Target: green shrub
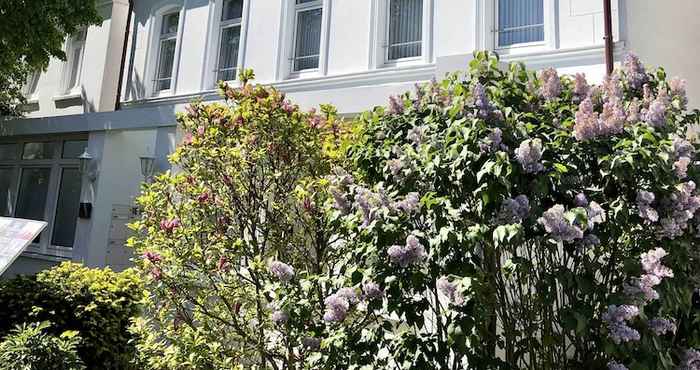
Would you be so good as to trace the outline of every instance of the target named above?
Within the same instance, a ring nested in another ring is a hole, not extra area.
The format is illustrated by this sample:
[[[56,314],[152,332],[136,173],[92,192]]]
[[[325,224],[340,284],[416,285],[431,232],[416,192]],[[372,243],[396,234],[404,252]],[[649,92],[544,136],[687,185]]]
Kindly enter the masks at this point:
[[[129,270],[119,273],[114,272],[109,269],[91,269],[75,263],[66,262],[54,268],[40,273],[35,277],[20,277],[0,283],[0,337],[6,336],[14,326],[27,322],[48,321],[53,323],[49,331],[55,334],[70,330],[78,331],[83,339],[78,346],[78,353],[89,369],[127,369],[133,357],[134,348],[130,342],[132,337],[127,331],[131,318],[139,313],[139,301],[142,296],[142,287],[139,279],[133,271]]]
[[[46,329],[52,326],[47,322],[42,323],[24,324],[15,328],[0,344],[0,370],[82,370],[86,368],[75,350],[80,341],[76,331],[67,331],[58,336],[47,333]]]

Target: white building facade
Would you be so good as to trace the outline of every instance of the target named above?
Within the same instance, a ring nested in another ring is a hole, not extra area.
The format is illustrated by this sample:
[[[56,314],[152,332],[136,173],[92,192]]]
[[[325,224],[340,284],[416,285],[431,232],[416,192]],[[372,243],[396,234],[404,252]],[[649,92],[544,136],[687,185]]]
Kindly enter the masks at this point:
[[[53,61],[46,72],[30,79],[27,86],[26,118],[0,121],[0,215],[47,220],[50,227],[11,268],[9,274],[31,273],[68,258],[94,266],[127,267],[130,253],[123,245],[129,234],[124,225],[133,217],[132,207],[143,180],[140,157],[154,157],[157,172],[169,169],[167,158],[178,142],[175,114],[196,97],[208,101],[219,99],[216,88],[219,79],[234,83],[240,68],[253,68],[257,83],[273,85],[306,109],[326,103],[335,105],[341,114],[350,116],[384,103],[389,96],[411,89],[415,83],[443,77],[445,73],[465,69],[474,50],[498,51],[503,61],[524,61],[532,70],[553,66],[563,73],[584,72],[590,81],[600,81],[605,74],[603,36],[603,0],[132,0],[99,1],[98,5],[105,21],[66,40],[67,62]],[[637,52],[645,62],[667,66],[668,73],[688,78],[691,106],[700,101],[700,51],[693,47],[700,39],[693,31],[699,28],[700,3],[693,0],[612,0],[615,55],[617,61],[627,51]],[[88,171],[80,171],[79,155],[87,151],[93,158]]]

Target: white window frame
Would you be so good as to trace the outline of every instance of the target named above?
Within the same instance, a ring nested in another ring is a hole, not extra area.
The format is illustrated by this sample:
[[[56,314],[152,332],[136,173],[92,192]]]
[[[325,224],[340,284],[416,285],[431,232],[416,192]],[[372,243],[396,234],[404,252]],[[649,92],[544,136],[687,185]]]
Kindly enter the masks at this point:
[[[481,23],[476,34],[476,41],[477,49],[496,50],[500,55],[523,54],[537,52],[552,51],[559,48],[559,36],[557,30],[558,17],[557,14],[558,9],[557,0],[543,0],[544,14],[544,40],[535,42],[514,44],[503,46],[498,45],[498,33],[499,29],[498,18],[498,0],[476,0],[478,23]]]
[[[41,75],[41,71],[37,71],[30,72],[26,83],[22,90],[23,93],[28,103],[38,102],[38,98],[39,86],[38,86]]]
[[[282,19],[283,31],[280,35],[280,43],[283,47],[279,49],[277,73],[276,80],[326,76],[328,69],[329,38],[332,7],[332,0],[318,0],[311,2],[297,5],[295,0],[284,0],[283,4]],[[298,71],[294,71],[294,62],[296,46],[296,42],[298,13],[300,12],[318,8],[322,9],[321,35],[319,49],[319,63],[318,68]]]
[[[149,54],[147,61],[147,75],[146,92],[147,96],[157,97],[174,95],[176,93],[178,80],[182,38],[185,21],[185,7],[179,2],[163,6],[151,13],[150,24],[150,45],[147,50]],[[161,50],[161,41],[165,38],[161,37],[161,31],[164,17],[174,13],[179,13],[178,29],[174,37],[176,43],[174,57],[170,88],[162,90],[156,90],[156,81],[158,72]]]
[[[85,49],[87,37],[87,29],[81,29],[71,36],[66,43],[65,54],[66,52],[66,61],[64,64],[64,68],[61,95],[80,95],[82,92],[82,72],[84,61]],[[77,61],[75,57],[75,49],[80,47],[80,52]],[[73,71],[75,71],[75,84],[71,87],[71,82]]]
[[[58,206],[59,194],[64,169],[79,169],[80,163],[79,159],[75,158],[66,159],[62,158],[63,146],[65,141],[88,140],[88,136],[84,134],[76,134],[72,135],[63,135],[59,137],[27,137],[16,139],[0,140],[0,144],[15,144],[16,159],[8,160],[0,160],[0,169],[10,169],[13,177],[10,183],[11,195],[11,216],[17,212],[17,203],[20,190],[21,180],[23,170],[27,169],[46,168],[50,169],[49,181],[44,212],[44,218],[48,223],[46,229],[41,233],[39,243],[31,243],[24,253],[29,256],[33,256],[64,259],[69,259],[73,257],[74,250],[78,249],[77,242],[79,236],[77,231],[78,227],[77,223],[72,247],[56,246],[52,244],[53,235],[55,226],[55,217]],[[52,159],[38,159],[26,160],[22,158],[25,143],[35,143],[38,142],[51,142],[53,146]],[[81,195],[86,182],[81,177]]]
[[[422,29],[422,37],[421,54],[420,56],[390,60],[388,56],[389,49],[390,16],[389,9],[391,0],[372,0],[372,15],[373,21],[370,33],[370,44],[373,50],[370,54],[370,58],[369,65],[370,69],[398,67],[433,63],[434,59],[433,51],[434,45],[434,0],[423,0]]]
[[[220,51],[223,32],[226,28],[240,26],[240,36],[236,76],[234,80],[226,81],[230,84],[237,84],[237,76],[240,71],[245,68],[245,56],[250,6],[251,0],[243,0],[243,9],[241,18],[226,21],[222,21],[223,4],[224,0],[216,0],[212,2],[212,9],[210,17],[210,23],[212,26],[210,30],[212,37],[210,45],[216,45],[216,48],[211,48],[208,59],[205,63],[207,67],[207,72],[205,75],[206,86],[203,88],[216,88],[218,83],[218,77],[220,70]]]

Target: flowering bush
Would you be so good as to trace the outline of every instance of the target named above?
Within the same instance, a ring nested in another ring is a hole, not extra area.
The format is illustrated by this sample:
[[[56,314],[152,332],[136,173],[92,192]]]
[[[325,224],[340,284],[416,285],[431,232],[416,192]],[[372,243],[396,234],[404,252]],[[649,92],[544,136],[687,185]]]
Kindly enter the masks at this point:
[[[346,279],[335,281],[339,293],[326,299],[328,331],[322,358],[334,368],[524,368],[699,369],[700,314],[692,304],[693,290],[700,285],[700,254],[695,245],[700,228],[700,199],[695,184],[699,174],[694,158],[698,143],[698,112],[687,113],[684,81],[667,79],[662,68],[648,73],[634,55],[626,58],[621,68],[599,86],[588,85],[583,75],[559,77],[553,68],[534,74],[519,64],[504,66],[487,53],[477,53],[466,76],[455,74],[442,81],[416,87],[415,92],[391,98],[387,109],[378,108],[363,115],[364,129],[349,153],[348,175],[342,171],[332,178],[333,218],[345,242],[338,248],[346,257],[334,269]],[[364,297],[340,294],[347,289]]]
[[[142,220],[131,226],[140,234],[129,242],[143,256],[136,264],[146,277],[148,292],[145,315],[132,328],[141,338],[138,345],[140,362],[148,369],[230,369],[239,366],[262,368],[296,368],[319,349],[324,327],[319,325],[329,293],[326,287],[328,260],[333,256],[332,235],[321,207],[327,198],[323,179],[341,152],[346,130],[331,106],[323,106],[321,113],[301,111],[277,90],[251,84],[252,72],[244,70],[240,89],[221,85],[226,104],[192,104],[178,120],[185,133],[184,142],[170,158],[179,171],[160,176],[148,186],[139,201],[143,212]]]

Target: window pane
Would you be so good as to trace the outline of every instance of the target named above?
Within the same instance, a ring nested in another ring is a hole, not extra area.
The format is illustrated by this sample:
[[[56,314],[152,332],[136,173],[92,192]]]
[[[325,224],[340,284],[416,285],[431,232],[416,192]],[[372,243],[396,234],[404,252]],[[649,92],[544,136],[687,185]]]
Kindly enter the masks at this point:
[[[156,89],[158,91],[170,89],[174,60],[176,42],[175,38],[161,41],[161,45],[157,78]]]
[[[33,143],[27,143],[24,145],[22,159],[26,160],[49,159],[53,159],[53,143],[49,142],[35,142]]]
[[[11,188],[14,169],[0,168],[0,216],[7,217],[11,216],[12,204],[12,197]]]
[[[78,45],[75,45],[70,61],[70,67],[71,67],[69,79],[69,83],[68,88],[71,89],[77,86],[78,81],[78,77],[80,70],[80,60],[82,53],[82,44]]]
[[[58,202],[54,222],[54,228],[52,238],[52,245],[56,246],[73,247],[74,240],[79,208],[81,185],[81,177],[78,169],[67,168],[62,170],[61,183],[59,190]]]
[[[388,59],[393,60],[410,57],[414,57],[422,55],[422,26],[423,0],[391,0],[389,12],[389,42]]]
[[[243,0],[224,0],[222,18],[223,21],[242,18],[243,6]]]
[[[296,4],[301,4],[308,3],[318,1],[320,0],[296,0]]]
[[[294,68],[295,71],[318,68],[319,62],[321,31],[322,15],[322,8],[298,12],[295,49]]]
[[[24,92],[25,96],[30,97],[35,94],[37,89],[40,76],[40,72],[38,71],[33,71],[28,77],[26,85],[24,88]]]
[[[163,35],[177,33],[178,29],[179,21],[179,12],[173,13],[164,15],[163,18],[161,33]]]
[[[17,145],[15,144],[0,144],[0,160],[13,160],[17,159]]]
[[[219,59],[220,63],[218,80],[226,81],[236,80],[236,70],[238,58],[240,38],[240,26],[234,26],[226,28],[222,29],[221,42],[221,46]]]
[[[499,0],[499,12],[498,16],[499,28],[498,40],[499,46],[507,46],[515,44],[544,41],[544,9],[543,0]]]
[[[44,220],[45,216],[45,209],[49,183],[50,172],[50,168],[24,168],[22,171],[17,206],[15,214],[16,218],[21,218],[35,220]]]
[[[63,145],[62,158],[67,159],[76,159],[83,154],[88,145],[87,140],[75,140],[73,141],[64,141]]]

